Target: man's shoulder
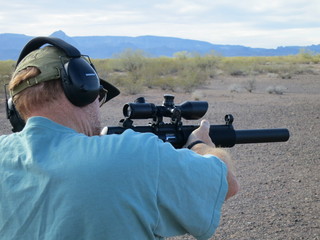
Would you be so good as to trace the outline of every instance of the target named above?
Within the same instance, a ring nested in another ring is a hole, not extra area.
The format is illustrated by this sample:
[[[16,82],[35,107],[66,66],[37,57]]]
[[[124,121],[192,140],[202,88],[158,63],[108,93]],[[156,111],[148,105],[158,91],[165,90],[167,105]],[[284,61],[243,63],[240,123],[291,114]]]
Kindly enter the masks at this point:
[[[151,133],[142,133],[136,132],[130,129],[129,129],[120,134],[116,134],[104,135],[100,137],[103,141],[99,141],[99,144],[103,144],[103,146],[108,146],[107,148],[113,152],[120,152],[123,154],[135,154],[139,155],[141,154],[145,154],[145,150],[153,152],[158,152],[159,146],[163,144],[163,141],[158,138],[155,134]]]
[[[117,140],[125,139],[126,141],[131,142],[142,141],[146,144],[152,142],[154,143],[155,142],[161,141],[156,135],[150,132],[146,133],[142,133],[134,131],[131,129],[127,129],[121,134],[117,134],[103,135],[108,137],[105,138],[114,138]]]
[[[4,145],[5,143],[9,143],[14,142],[18,140],[17,136],[16,138],[17,133],[13,133],[5,135],[0,135],[0,143],[1,143],[0,145]]]

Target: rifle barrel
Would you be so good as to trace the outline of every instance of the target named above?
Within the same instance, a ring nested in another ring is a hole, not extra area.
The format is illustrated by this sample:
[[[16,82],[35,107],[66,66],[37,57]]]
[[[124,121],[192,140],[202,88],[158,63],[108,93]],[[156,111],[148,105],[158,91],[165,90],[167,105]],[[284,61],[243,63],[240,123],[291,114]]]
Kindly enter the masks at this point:
[[[259,143],[276,142],[284,142],[288,140],[290,135],[288,129],[282,128],[278,128],[280,129],[260,129],[240,130],[235,130],[236,138],[236,144]]]

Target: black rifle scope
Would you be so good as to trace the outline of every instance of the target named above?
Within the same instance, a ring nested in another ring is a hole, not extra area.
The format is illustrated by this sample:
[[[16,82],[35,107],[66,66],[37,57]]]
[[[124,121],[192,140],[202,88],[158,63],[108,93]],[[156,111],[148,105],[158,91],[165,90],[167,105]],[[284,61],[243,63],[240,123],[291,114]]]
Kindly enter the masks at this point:
[[[178,105],[174,105],[174,96],[166,94],[164,98],[163,104],[161,106],[157,106],[152,103],[146,103],[143,97],[136,99],[134,103],[128,103],[124,105],[123,110],[123,114],[126,118],[135,119],[144,119],[164,117],[169,117],[175,119],[181,119],[181,117],[188,120],[195,120],[199,119],[203,117],[207,111],[208,107],[208,103],[205,101],[186,101]]]

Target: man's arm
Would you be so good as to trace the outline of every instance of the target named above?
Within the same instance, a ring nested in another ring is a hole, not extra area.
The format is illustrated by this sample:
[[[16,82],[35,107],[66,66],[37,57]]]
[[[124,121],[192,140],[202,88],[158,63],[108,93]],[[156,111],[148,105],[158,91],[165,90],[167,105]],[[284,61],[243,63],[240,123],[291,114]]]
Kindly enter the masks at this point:
[[[231,158],[228,152],[220,148],[216,148],[214,144],[209,136],[210,124],[207,120],[202,120],[199,128],[193,131],[189,137],[187,142],[185,146],[189,146],[192,143],[198,140],[202,141],[204,143],[199,143],[193,146],[192,146],[191,150],[201,155],[205,155],[208,154],[213,155],[217,157],[223,161],[227,166],[228,170],[227,175],[228,187],[228,191],[226,196],[226,200],[235,195],[239,190],[239,185],[234,174],[234,171]]]

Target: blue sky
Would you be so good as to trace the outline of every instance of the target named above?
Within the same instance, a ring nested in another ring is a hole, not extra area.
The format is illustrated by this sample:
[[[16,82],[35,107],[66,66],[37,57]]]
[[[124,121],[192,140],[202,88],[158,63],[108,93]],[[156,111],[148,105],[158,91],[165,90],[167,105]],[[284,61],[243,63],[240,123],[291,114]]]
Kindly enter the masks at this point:
[[[320,44],[320,0],[193,0],[164,0],[160,1],[146,0],[111,0],[93,0],[89,1],[79,0],[75,1],[59,0],[52,1],[42,0],[27,1],[23,0],[0,0],[0,33],[17,33],[32,36],[45,36],[62,29],[68,36],[140,36],[145,35],[168,36],[206,41],[216,44],[224,44],[241,45],[253,47],[274,48],[280,46],[292,46],[296,45],[303,46],[314,44]]]

